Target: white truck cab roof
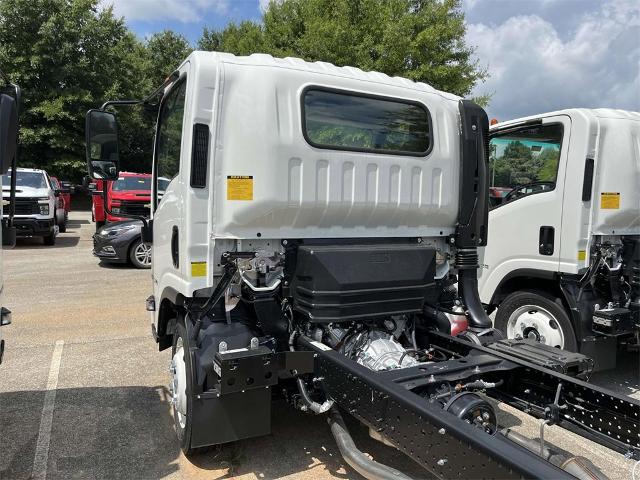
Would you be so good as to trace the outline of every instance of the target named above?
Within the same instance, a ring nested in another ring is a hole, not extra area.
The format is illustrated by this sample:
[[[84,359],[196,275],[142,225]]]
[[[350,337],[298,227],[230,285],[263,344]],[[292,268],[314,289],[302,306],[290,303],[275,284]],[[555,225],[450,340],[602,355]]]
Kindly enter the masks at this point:
[[[211,219],[195,218],[187,223],[210,222],[214,238],[270,238],[444,236],[452,233],[458,215],[460,154],[458,97],[435,89],[427,84],[350,67],[339,67],[323,62],[310,63],[296,58],[279,59],[261,53],[245,57],[213,52],[193,52],[181,66],[178,73],[188,82],[185,124],[203,123],[209,127],[213,140],[208,186],[213,186]],[[356,147],[336,148],[310,143],[305,121],[305,101],[309,91],[332,92],[353,99],[394,102],[407,108],[416,105],[428,115],[429,149],[420,153],[373,151]],[[190,133],[185,133],[183,148],[189,144]],[[185,157],[191,154],[183,149]]]

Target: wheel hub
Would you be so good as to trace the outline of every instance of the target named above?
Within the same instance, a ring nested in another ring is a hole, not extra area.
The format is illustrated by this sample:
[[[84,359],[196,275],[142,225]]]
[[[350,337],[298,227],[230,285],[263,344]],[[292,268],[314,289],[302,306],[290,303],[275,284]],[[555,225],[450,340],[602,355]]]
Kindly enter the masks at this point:
[[[135,249],[134,255],[139,262],[143,265],[147,266],[151,264],[151,250],[150,246],[144,243],[140,243]]]
[[[507,337],[518,339],[527,338],[557,348],[564,348],[564,334],[557,321],[553,315],[547,310],[537,305],[525,305],[516,309],[510,316],[507,322]]]
[[[181,428],[184,428],[186,424],[187,406],[186,389],[186,366],[184,360],[184,350],[182,342],[182,338],[179,338],[176,347],[175,353],[171,361],[170,369],[171,377],[170,389],[171,393],[171,402],[173,406],[174,414]]]

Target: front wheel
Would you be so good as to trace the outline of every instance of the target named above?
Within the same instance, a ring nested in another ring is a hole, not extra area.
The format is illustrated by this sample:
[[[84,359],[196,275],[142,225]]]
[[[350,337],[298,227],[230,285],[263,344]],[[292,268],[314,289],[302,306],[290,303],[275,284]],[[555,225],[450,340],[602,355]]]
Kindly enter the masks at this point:
[[[56,235],[55,228],[54,230],[50,232],[50,234],[43,237],[43,239],[44,245],[49,246],[54,246],[56,242]]]
[[[151,246],[140,239],[136,239],[132,244],[130,250],[130,259],[132,264],[137,268],[143,269],[147,269],[151,267]]]
[[[571,351],[577,351],[578,347],[573,327],[561,299],[542,291],[518,291],[507,296],[499,307],[496,316],[495,327],[504,333],[508,339],[531,339],[553,347]]]
[[[190,350],[190,343],[183,319],[176,323],[176,329],[173,336],[172,357],[170,368],[171,376],[171,400],[176,432],[181,448],[185,455],[191,455],[195,450],[192,446],[193,400],[193,368]]]

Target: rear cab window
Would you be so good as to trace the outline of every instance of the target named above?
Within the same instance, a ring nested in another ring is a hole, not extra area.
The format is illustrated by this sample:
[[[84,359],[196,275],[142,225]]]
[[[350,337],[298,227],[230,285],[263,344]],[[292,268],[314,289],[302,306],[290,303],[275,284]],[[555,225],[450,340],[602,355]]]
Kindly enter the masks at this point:
[[[491,135],[489,147],[490,163],[490,204],[492,208],[508,203],[529,195],[543,193],[555,189],[563,136],[563,126],[555,123],[510,129],[503,132],[498,132]]]
[[[431,150],[432,146],[431,118],[428,111],[424,105],[411,101],[318,87],[308,87],[302,93],[302,110],[303,134],[309,144],[318,148],[413,156],[427,156]]]

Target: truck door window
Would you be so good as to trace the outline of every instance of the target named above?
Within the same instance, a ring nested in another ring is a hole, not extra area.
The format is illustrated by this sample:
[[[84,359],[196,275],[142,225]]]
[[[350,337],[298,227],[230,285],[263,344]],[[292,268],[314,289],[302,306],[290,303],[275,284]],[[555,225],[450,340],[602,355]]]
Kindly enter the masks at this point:
[[[490,158],[490,203],[492,208],[508,203],[528,195],[542,193],[555,189],[563,134],[563,128],[561,124],[547,124],[500,132],[491,135],[489,150]]]
[[[158,122],[157,135],[157,141],[156,166],[158,203],[168,184],[179,172],[184,109],[185,105],[186,81],[183,80],[170,91],[168,95],[164,100],[162,104]]]

